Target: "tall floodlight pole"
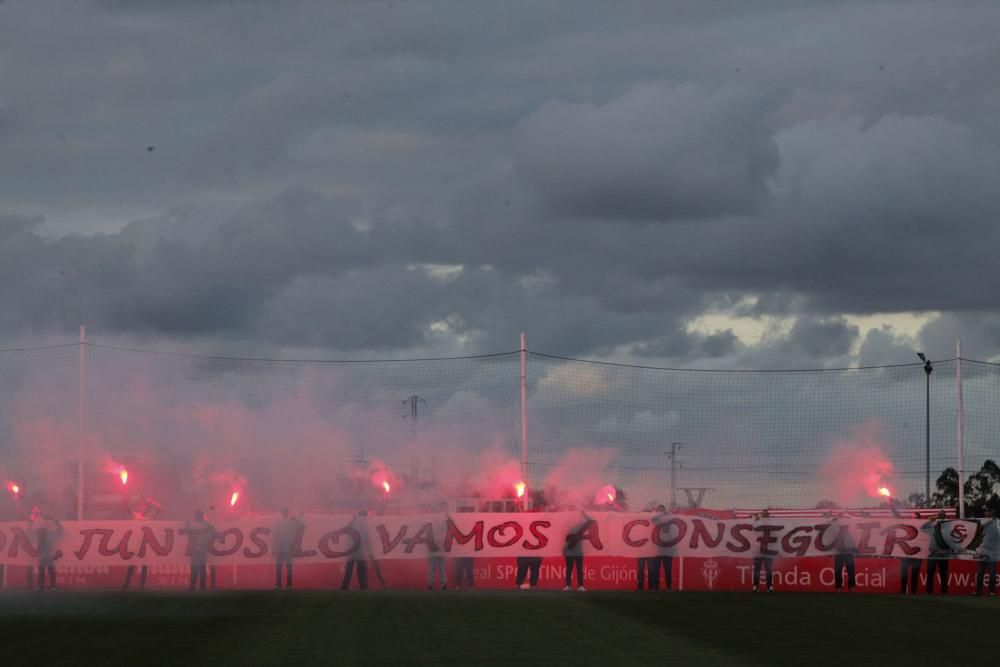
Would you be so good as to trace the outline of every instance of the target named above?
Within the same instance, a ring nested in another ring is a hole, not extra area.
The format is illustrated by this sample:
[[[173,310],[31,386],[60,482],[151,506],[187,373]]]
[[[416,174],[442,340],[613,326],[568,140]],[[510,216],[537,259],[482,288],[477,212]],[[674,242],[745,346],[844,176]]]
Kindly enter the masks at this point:
[[[416,442],[418,438],[419,403],[426,403],[425,399],[417,395],[413,395],[403,401],[404,404],[408,404],[410,409],[409,415],[411,428],[411,441]]]
[[[925,505],[929,507],[931,498],[930,489],[930,386],[929,382],[933,368],[932,363],[921,351],[916,354],[924,363],[923,367],[926,377],[926,390],[925,395],[926,399],[925,420]]]
[[[521,481],[528,489],[527,450],[528,431],[527,420],[527,363],[526,334],[522,332],[520,335],[521,385]]]
[[[84,517],[84,449],[85,409],[84,405],[85,393],[86,328],[82,324],[80,328],[79,347],[78,404],[77,441],[78,455],[78,495],[77,520],[82,521]]]
[[[964,412],[961,369],[961,341],[956,340],[956,372],[957,394],[957,445],[958,467],[958,488],[959,518],[965,519],[964,494]]]
[[[426,400],[417,395],[412,395],[402,401],[402,404],[409,407],[409,415],[411,430],[410,435],[411,457],[411,483],[418,484],[417,476],[419,472],[416,451],[416,445],[419,434],[418,430],[419,406],[420,403],[426,403]],[[404,418],[408,417],[405,412]]]

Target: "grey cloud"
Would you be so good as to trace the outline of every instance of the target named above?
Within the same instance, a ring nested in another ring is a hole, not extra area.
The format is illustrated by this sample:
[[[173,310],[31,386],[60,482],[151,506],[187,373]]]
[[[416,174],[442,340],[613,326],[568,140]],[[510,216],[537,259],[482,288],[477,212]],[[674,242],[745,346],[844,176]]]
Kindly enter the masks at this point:
[[[769,334],[755,344],[741,344],[734,346],[733,354],[704,365],[713,368],[738,368],[746,370],[779,369],[841,368],[850,366],[853,361],[851,352],[860,334],[858,327],[851,324],[841,317],[828,317],[808,315],[802,315],[796,318],[787,332]]]
[[[908,118],[889,116],[868,127],[838,119],[814,121],[778,134],[782,165],[774,184],[769,210],[756,218],[728,221],[712,230],[694,228],[682,247],[713,247],[707,262],[683,253],[677,258],[687,272],[704,287],[731,288],[742,285],[747,291],[796,295],[817,311],[854,313],[946,309],[962,304],[986,305],[993,302],[982,281],[985,272],[991,275],[995,263],[988,259],[997,235],[990,214],[1000,204],[993,184],[1000,182],[1000,151],[972,131],[941,118]],[[947,265],[947,270],[933,274],[928,270]]]
[[[926,324],[919,332],[918,339],[923,351],[932,359],[951,358],[956,355],[956,341],[962,341],[963,357],[981,359],[996,359],[1000,354],[1000,317],[994,312],[953,312],[943,314]]]
[[[706,335],[701,344],[701,346],[707,356],[714,358],[723,357],[730,355],[737,349],[739,343],[738,339],[731,329]]]
[[[262,305],[254,328],[261,336],[283,345],[335,349],[396,350],[422,344],[428,335],[428,326],[434,321],[445,318],[450,314],[442,306],[442,296],[429,279],[418,271],[395,267],[382,267],[358,273],[350,273],[337,277],[313,275],[296,277],[279,293]]]
[[[530,187],[537,188],[552,207],[577,216],[593,217],[690,218],[751,211],[763,193],[764,182],[777,165],[777,154],[764,121],[771,101],[737,87],[710,89],[695,85],[644,84],[603,105],[550,102],[520,123],[516,141],[517,167]]]
[[[680,329],[650,341],[640,343],[632,347],[631,351],[638,356],[672,360],[694,360],[717,359],[734,355],[741,346],[739,340],[732,330],[718,331],[711,334],[699,334]]]
[[[371,346],[378,349],[433,340],[428,324],[448,320],[456,339],[475,349],[505,348],[525,329],[540,348],[582,355],[622,350],[723,364],[843,363],[850,329],[834,324],[840,314],[934,309],[955,315],[925,329],[926,340],[969,326],[968,339],[988,350],[997,239],[1000,126],[996,120],[994,5],[970,3],[965,12],[887,2],[819,6],[778,2],[724,10],[699,3],[614,7],[408,5],[349,6],[326,3],[60,3],[7,2],[0,38],[18,62],[0,66],[6,85],[0,105],[0,195],[12,216],[3,226],[0,318],[9,332],[72,330],[82,319],[115,334],[194,336],[240,345],[257,338],[270,344]],[[702,338],[681,335],[686,320],[746,298],[741,314],[798,317],[794,338],[745,348],[725,332]],[[116,233],[91,234],[83,215],[111,230],[124,203],[154,212]],[[436,282],[411,265],[462,265],[457,280]],[[860,343],[865,359],[897,354],[877,333]],[[329,313],[367,306],[354,323]],[[835,24],[859,36],[849,49]],[[48,224],[77,234],[50,237]],[[409,279],[412,303],[397,296]],[[794,42],[796,58],[776,57]],[[372,313],[400,318],[384,325]]]
[[[897,336],[891,328],[885,327],[870,330],[862,340],[858,356],[858,362],[860,366],[872,366],[877,365],[914,363],[917,358],[913,342]]]
[[[0,241],[7,238],[34,231],[43,222],[41,218],[37,216],[6,215],[0,214]]]
[[[245,209],[218,223],[181,208],[163,217],[131,223],[119,233],[48,238],[33,230],[38,221],[17,219],[0,250],[9,289],[2,293],[5,326],[12,331],[57,329],[68,332],[84,321],[93,331],[189,337],[218,336],[238,342],[253,338],[265,344],[320,347],[339,350],[385,350],[419,346],[431,337],[430,324],[445,321],[454,337],[464,336],[471,350],[507,349],[515,345],[519,331],[530,330],[536,348],[578,355],[640,338],[646,330],[662,329],[671,318],[691,312],[698,296],[662,302],[659,311],[616,304],[615,292],[629,293],[625,282],[600,295],[581,285],[567,290],[561,278],[551,281],[485,265],[490,254],[468,256],[455,246],[456,231],[435,207],[410,200],[391,202],[364,212],[313,192],[290,191]],[[458,275],[447,280],[434,279],[421,263],[459,265]]]
[[[809,355],[816,358],[822,358],[844,356],[849,352],[854,341],[859,335],[859,328],[839,318],[822,320],[809,318],[799,318],[793,326],[789,336],[789,344],[802,350]]]

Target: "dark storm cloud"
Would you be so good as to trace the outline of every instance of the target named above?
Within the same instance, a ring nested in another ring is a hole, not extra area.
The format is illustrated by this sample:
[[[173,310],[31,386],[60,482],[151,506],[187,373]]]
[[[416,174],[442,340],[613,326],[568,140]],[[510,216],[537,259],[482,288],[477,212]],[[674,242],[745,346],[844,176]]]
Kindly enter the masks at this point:
[[[794,347],[802,350],[811,357],[818,358],[843,356],[849,353],[851,347],[858,334],[858,328],[840,319],[822,320],[807,318],[799,318],[791,330],[789,337],[789,343]]]
[[[809,315],[803,315],[796,318],[787,332],[770,334],[753,346],[742,345],[736,348],[732,357],[726,359],[725,369],[734,366],[746,369],[787,369],[840,368],[850,366],[854,360],[852,352],[859,336],[859,328],[840,317],[825,317]]]
[[[739,348],[739,340],[731,330],[721,331],[706,335],[693,333],[680,329],[665,336],[661,336],[650,341],[636,345],[632,350],[638,356],[680,360],[692,357],[713,359],[730,356]]]
[[[702,3],[579,5],[412,3],[34,3],[14,1],[0,5],[0,78],[0,195],[1,323],[9,335],[72,330],[82,321],[109,335],[130,334],[342,350],[405,351],[435,344],[473,350],[508,349],[524,329],[537,349],[579,355],[630,352],[679,364],[820,365],[897,360],[910,342],[878,329],[865,334],[840,317],[847,314],[942,311],[918,340],[938,347],[962,332],[987,355],[999,352],[991,343],[1000,184],[1000,86],[993,75],[1000,58],[993,30],[1000,8],[973,2],[959,12],[935,3],[763,3],[725,7]],[[706,334],[689,330],[687,322],[712,310],[791,319],[790,331],[748,346],[733,329]]]
[[[517,165],[529,187],[536,188],[554,208],[578,216],[600,218],[636,217],[660,219],[709,218],[718,215],[752,211],[764,192],[764,183],[777,165],[777,152],[765,125],[769,102],[740,88],[707,89],[693,85],[640,85],[604,105],[550,102],[521,123],[516,142]]]

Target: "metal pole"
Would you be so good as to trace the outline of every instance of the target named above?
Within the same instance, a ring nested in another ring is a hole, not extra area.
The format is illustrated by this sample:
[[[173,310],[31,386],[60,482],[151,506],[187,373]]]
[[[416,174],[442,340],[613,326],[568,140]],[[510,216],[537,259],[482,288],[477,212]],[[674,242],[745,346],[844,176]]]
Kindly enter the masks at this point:
[[[411,427],[410,443],[411,451],[411,484],[418,484],[419,465],[418,464],[416,444],[419,437],[419,428],[418,424],[419,412],[418,403],[427,401],[417,395],[412,395],[407,399],[402,401],[403,405],[409,405],[410,410],[409,415]]]
[[[958,490],[959,518],[965,519],[964,494],[964,413],[961,368],[961,341],[956,340],[956,372],[957,394],[957,446],[958,468]]]
[[[669,456],[671,460],[671,476],[670,489],[671,505],[670,509],[673,510],[677,507],[675,491],[676,463],[676,450],[682,447],[682,443],[676,443],[671,443],[671,448]]]
[[[925,502],[929,507],[930,499],[930,392],[930,387],[929,383],[930,377],[930,371],[926,371],[926,404],[925,415],[926,419],[925,424]]]
[[[925,505],[930,507],[931,496],[930,491],[930,377],[933,370],[932,362],[928,358],[924,364],[924,368],[926,379],[926,398],[925,421]]]
[[[82,521],[84,517],[84,450],[85,408],[84,404],[85,396],[85,390],[86,330],[85,326],[81,325],[79,342],[78,407],[77,441],[78,449],[78,497],[77,520]]]
[[[521,460],[521,482],[525,484],[526,494],[528,486],[527,453],[528,426],[527,417],[527,363],[526,334],[522,332],[520,336],[521,382],[521,447],[522,451]]]

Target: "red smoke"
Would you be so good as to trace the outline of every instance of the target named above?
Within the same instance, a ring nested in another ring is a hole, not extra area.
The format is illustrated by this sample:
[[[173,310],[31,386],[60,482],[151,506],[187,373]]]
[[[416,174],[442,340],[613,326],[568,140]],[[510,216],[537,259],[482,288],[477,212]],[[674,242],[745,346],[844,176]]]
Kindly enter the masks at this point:
[[[615,478],[609,469],[614,450],[580,449],[570,451],[553,468],[541,468],[529,479],[512,451],[507,420],[498,416],[495,404],[472,391],[459,391],[439,406],[431,396],[422,408],[419,431],[400,421],[398,403],[355,394],[348,386],[352,376],[333,367],[302,370],[296,365],[276,367],[260,376],[250,366],[193,362],[164,362],[162,357],[124,356],[97,352],[89,356],[82,444],[77,433],[76,360],[54,372],[32,374],[12,401],[10,459],[6,464],[26,475],[5,474],[0,479],[17,478],[22,492],[30,494],[57,514],[68,515],[76,507],[76,455],[83,450],[87,500],[113,486],[120,493],[151,495],[164,501],[164,517],[182,517],[209,506],[230,507],[237,493],[236,508],[276,509],[283,506],[330,507],[355,494],[361,502],[381,500],[387,484],[395,502],[419,504],[418,496],[507,499],[518,498],[518,483],[525,483],[522,499],[544,487],[549,504],[589,506],[596,488]],[[394,469],[371,458],[373,454],[392,462]],[[357,469],[358,461],[373,460]]]
[[[445,492],[458,496],[467,496],[476,495],[486,498],[500,499],[517,496],[517,484],[523,482],[520,462],[502,450],[490,449],[477,458],[464,475],[458,470],[453,471],[446,485]]]
[[[573,505],[584,506],[593,503],[595,490],[606,485],[612,462],[616,454],[615,450],[608,448],[579,448],[568,451],[550,471],[545,481],[545,498],[548,505],[563,506]],[[602,500],[599,504],[607,504],[606,490]],[[609,485],[612,490],[614,495],[614,485]]]
[[[884,453],[886,446],[879,437],[879,425],[875,422],[869,422],[857,429],[847,438],[836,441],[827,456],[821,470],[822,478],[833,500],[845,505],[861,502],[868,498],[883,499],[894,495],[890,481],[894,471],[893,464]]]

